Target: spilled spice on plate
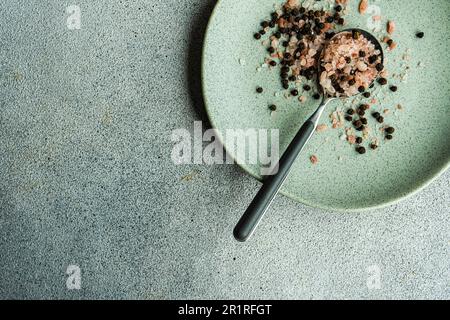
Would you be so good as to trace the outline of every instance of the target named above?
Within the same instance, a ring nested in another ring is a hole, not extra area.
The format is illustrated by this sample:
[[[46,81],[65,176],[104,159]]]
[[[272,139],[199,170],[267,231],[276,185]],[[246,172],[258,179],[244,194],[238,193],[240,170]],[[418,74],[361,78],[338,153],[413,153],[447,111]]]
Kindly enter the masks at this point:
[[[254,38],[262,43],[266,51],[264,63],[271,71],[276,71],[279,78],[280,90],[284,90],[284,98],[295,97],[301,106],[310,98],[317,100],[321,99],[320,89],[317,85],[318,81],[327,93],[340,97],[349,97],[359,93],[362,99],[371,99],[370,101],[349,109],[345,114],[340,107],[330,114],[331,128],[336,129],[344,129],[344,139],[354,146],[357,153],[364,154],[369,150],[377,150],[380,146],[379,139],[374,135],[379,125],[384,125],[384,141],[394,139],[394,126],[385,124],[389,112],[381,114],[373,110],[382,103],[371,94],[378,87],[387,86],[392,95],[398,91],[398,86],[390,81],[389,74],[381,60],[381,54],[370,41],[357,32],[342,34],[341,44],[335,35],[349,26],[346,19],[348,0],[307,1],[289,0],[271,13],[269,18],[260,22],[260,29],[254,34]],[[387,20],[386,25],[386,36],[382,39],[388,51],[397,48],[397,44],[391,37],[396,33],[397,25],[393,20]],[[369,4],[368,0],[361,0],[358,7],[359,14],[367,14]],[[317,8],[317,3],[332,4],[331,9]],[[382,16],[375,16],[373,21],[382,21]],[[417,38],[424,38],[419,30],[416,34]],[[326,131],[325,127],[321,127],[318,132]],[[258,93],[263,93],[263,89],[259,86]],[[330,48],[323,55],[324,47]]]

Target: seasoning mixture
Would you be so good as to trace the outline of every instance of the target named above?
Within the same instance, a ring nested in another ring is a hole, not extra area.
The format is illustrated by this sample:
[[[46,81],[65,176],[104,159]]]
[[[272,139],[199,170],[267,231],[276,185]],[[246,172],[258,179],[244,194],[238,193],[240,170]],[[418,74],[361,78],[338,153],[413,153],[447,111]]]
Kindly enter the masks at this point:
[[[388,85],[388,73],[381,60],[381,53],[371,42],[358,32],[346,32],[336,35],[340,30],[349,27],[344,17],[347,11],[347,0],[319,0],[313,1],[287,0],[285,4],[271,13],[270,19],[261,22],[261,29],[253,36],[267,48],[267,56],[263,63],[271,69],[279,71],[281,89],[287,90],[284,97],[296,97],[300,103],[305,103],[309,97],[317,100],[321,99],[320,90],[317,84],[319,82],[325,92],[333,96],[346,98],[360,93],[363,99],[371,99],[371,90],[375,84],[382,86]],[[386,141],[393,139],[394,127],[384,124],[389,109],[382,113],[370,110],[376,108],[377,99],[373,99],[356,107],[351,107],[344,111],[337,110],[330,115],[332,129],[344,129],[344,138],[351,145],[355,145],[355,150],[360,154],[366,154],[365,144],[373,150],[379,149],[380,141],[376,136],[373,129],[378,129],[384,136]],[[395,21],[387,21],[386,26],[386,34],[380,41],[386,43],[388,50],[393,50],[398,46],[392,38],[396,30]],[[359,14],[366,14],[369,1],[361,0],[359,6]],[[273,113],[280,109],[274,104],[269,102],[269,110]],[[391,92],[397,92],[398,86],[391,84],[389,88]],[[265,92],[263,88],[258,86],[256,90],[259,95]],[[324,3],[323,9],[317,9],[316,3]],[[321,125],[319,132],[326,131],[326,125]],[[375,16],[373,21],[381,21],[382,16]],[[425,34],[419,31],[416,38],[422,38]],[[369,121],[365,114],[371,114],[374,120]],[[329,3],[333,3],[330,10],[325,9]],[[347,120],[351,126],[344,125]],[[318,73],[320,64],[320,76]],[[312,159],[318,159],[315,155]]]
[[[331,39],[324,49],[323,56],[321,60],[321,67],[320,84],[327,94],[331,96],[342,97],[349,97],[366,91],[384,68],[382,63],[381,52],[375,48],[374,44],[357,31],[340,33]]]
[[[296,82],[301,76],[311,81],[317,74],[317,64],[324,44],[335,35],[334,29],[336,25],[344,25],[345,21],[342,17],[340,13],[344,8],[340,5],[336,5],[334,14],[323,10],[308,10],[300,5],[298,0],[288,0],[283,8],[272,13],[271,20],[262,22],[260,27],[264,28],[253,36],[258,40],[272,29],[276,29],[273,33],[267,40],[263,41],[263,45],[268,45],[269,58],[265,59],[267,64],[274,67],[281,63],[280,75],[282,87],[285,89],[290,89],[290,83]],[[307,91],[312,90],[307,85],[303,88]],[[292,93],[296,95],[294,89]]]

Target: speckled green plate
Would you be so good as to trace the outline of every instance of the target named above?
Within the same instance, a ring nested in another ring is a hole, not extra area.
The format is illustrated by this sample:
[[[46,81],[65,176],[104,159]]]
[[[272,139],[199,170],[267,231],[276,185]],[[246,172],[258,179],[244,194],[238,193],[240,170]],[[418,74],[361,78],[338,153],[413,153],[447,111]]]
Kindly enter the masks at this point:
[[[369,152],[363,156],[357,154],[352,146],[340,139],[345,129],[330,129],[322,133],[316,133],[298,159],[282,190],[283,194],[311,206],[341,211],[352,211],[380,207],[393,203],[423,188],[448,168],[450,156],[450,19],[450,0],[432,0],[386,1],[370,1],[377,5],[383,18],[383,31],[375,34],[382,37],[386,19],[394,20],[398,26],[394,38],[398,43],[398,48],[392,52],[386,52],[387,67],[393,77],[389,80],[400,88],[394,95],[387,87],[375,89],[375,97],[380,101],[373,109],[379,111],[390,110],[385,122],[396,127],[395,139],[388,142],[382,141],[379,150]],[[220,0],[211,17],[206,36],[203,57],[203,88],[207,111],[212,124],[220,133],[227,129],[266,128],[279,128],[281,151],[285,150],[300,126],[317,106],[317,102],[310,98],[305,105],[293,98],[285,99],[282,93],[278,98],[275,93],[281,91],[277,71],[257,70],[262,63],[266,52],[261,43],[252,37],[263,18],[268,18],[274,7],[283,1],[263,0]],[[351,1],[350,13],[347,17],[349,27],[360,27],[368,30],[371,15],[361,16],[357,11],[358,1]],[[330,124],[327,115],[338,108],[344,109],[357,101],[334,101],[328,108],[321,123]],[[243,169],[260,180],[259,167],[255,165],[242,165]],[[267,106],[275,102],[279,110],[272,116]],[[425,31],[426,37],[420,40],[415,37],[417,30]],[[319,160],[318,164],[312,165],[308,158],[315,154]],[[255,93],[257,85],[266,89],[260,96]],[[372,7],[370,11],[377,15],[377,7]],[[374,131],[382,138],[379,127]],[[404,82],[399,78],[405,75]],[[400,103],[402,110],[396,108]]]

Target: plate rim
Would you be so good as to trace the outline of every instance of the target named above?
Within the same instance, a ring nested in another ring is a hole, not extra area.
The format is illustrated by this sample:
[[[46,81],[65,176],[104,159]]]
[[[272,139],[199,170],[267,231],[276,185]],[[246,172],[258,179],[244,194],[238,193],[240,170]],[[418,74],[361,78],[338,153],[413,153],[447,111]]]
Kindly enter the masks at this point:
[[[356,208],[338,208],[331,206],[311,202],[294,195],[287,191],[281,189],[279,193],[296,202],[300,203],[309,207],[314,208],[342,213],[352,213],[372,211],[392,206],[417,194],[429,186],[446,172],[450,167],[450,157],[448,157],[447,162],[442,165],[435,173],[430,174],[430,178],[426,179],[411,190],[385,202],[376,205],[368,206],[363,206]],[[228,148],[224,141],[222,134],[218,129],[210,110],[205,87],[205,60],[208,43],[208,39],[212,28],[212,23],[218,13],[218,9],[221,4],[229,0],[217,0],[209,18],[203,38],[203,45],[201,53],[201,87],[204,105],[207,117],[215,133],[215,135],[227,153],[233,160],[235,165],[261,183],[262,183],[262,178],[250,171],[246,165],[237,163],[236,158],[228,152]]]

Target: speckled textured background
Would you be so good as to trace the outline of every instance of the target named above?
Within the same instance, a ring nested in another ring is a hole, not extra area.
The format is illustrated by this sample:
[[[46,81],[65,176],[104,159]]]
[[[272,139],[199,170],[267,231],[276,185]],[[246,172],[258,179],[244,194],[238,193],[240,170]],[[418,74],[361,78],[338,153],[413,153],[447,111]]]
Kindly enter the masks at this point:
[[[277,198],[257,233],[249,244],[240,244],[233,240],[231,230],[258,187],[258,183],[235,166],[175,166],[170,159],[172,129],[192,127],[194,120],[205,119],[199,87],[200,59],[203,32],[215,0],[160,1],[152,0],[122,1],[80,0],[74,1],[4,0],[0,7],[0,298],[136,298],[140,299],[235,298],[450,298],[450,173],[446,173],[421,193],[393,207],[372,212],[341,214],[309,208],[282,197]],[[72,4],[81,5],[82,30],[67,30],[65,8]],[[67,290],[65,269],[72,264],[79,265],[82,272],[82,290]],[[367,288],[367,268],[377,264],[382,270],[381,290]]]

